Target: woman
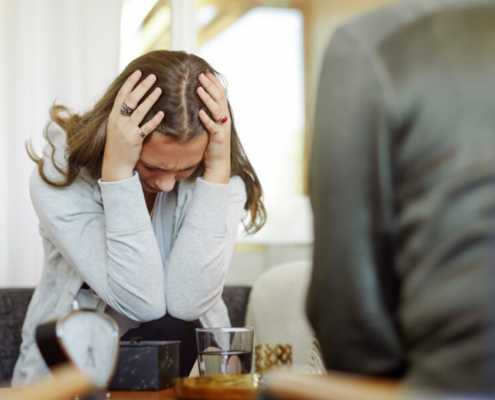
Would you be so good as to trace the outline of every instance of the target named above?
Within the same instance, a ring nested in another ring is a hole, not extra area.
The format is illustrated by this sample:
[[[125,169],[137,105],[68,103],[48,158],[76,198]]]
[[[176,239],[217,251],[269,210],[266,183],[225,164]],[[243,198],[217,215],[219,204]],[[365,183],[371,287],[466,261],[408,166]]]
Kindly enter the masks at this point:
[[[260,183],[243,150],[236,132],[225,91],[212,68],[201,58],[181,52],[155,51],[134,60],[113,83],[93,109],[81,116],[69,112],[64,106],[53,106],[46,134],[48,142],[41,159],[30,153],[38,165],[32,176],[30,187],[33,203],[39,218],[45,253],[44,271],[28,310],[22,333],[21,353],[14,372],[13,385],[22,385],[47,372],[34,340],[34,329],[40,321],[69,311],[75,299],[80,307],[91,308],[110,314],[117,320],[123,341],[137,335],[147,340],[181,340],[181,375],[187,375],[196,359],[194,328],[197,320],[204,326],[223,326],[231,324],[221,295],[239,224],[245,210],[250,212],[244,226],[249,233],[259,230],[266,220]]]

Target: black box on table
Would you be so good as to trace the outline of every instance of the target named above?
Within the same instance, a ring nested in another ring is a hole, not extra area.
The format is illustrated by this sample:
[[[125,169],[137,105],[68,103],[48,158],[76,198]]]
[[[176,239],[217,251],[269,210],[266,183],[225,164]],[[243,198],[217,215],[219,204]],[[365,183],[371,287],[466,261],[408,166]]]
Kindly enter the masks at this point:
[[[120,344],[119,359],[115,374],[107,390],[148,391],[155,391],[164,389],[172,386],[174,380],[179,377],[179,341],[122,341]]]

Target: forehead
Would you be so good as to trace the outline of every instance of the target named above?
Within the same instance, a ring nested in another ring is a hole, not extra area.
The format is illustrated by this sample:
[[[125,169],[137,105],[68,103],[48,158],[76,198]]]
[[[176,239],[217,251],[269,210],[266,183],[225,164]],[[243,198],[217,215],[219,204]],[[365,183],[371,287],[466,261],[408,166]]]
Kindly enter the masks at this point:
[[[198,164],[202,159],[208,143],[208,135],[205,133],[187,142],[181,142],[174,140],[170,137],[159,132],[155,132],[144,142],[140,160],[144,163],[156,167],[169,170],[180,169],[186,168]]]

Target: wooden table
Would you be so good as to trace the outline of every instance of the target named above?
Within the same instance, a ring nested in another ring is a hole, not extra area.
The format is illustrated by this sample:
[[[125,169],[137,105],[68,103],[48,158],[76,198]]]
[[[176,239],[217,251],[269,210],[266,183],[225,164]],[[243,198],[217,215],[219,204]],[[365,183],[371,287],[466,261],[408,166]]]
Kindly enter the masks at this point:
[[[142,392],[134,391],[113,391],[109,392],[111,397],[107,397],[107,400],[175,400],[177,399],[174,394],[174,388],[169,388],[164,390],[158,391],[140,391]]]
[[[275,397],[287,399],[303,400],[400,400],[404,398],[404,393],[397,381],[393,381],[353,376],[335,373],[331,373],[324,375],[298,375],[281,373],[274,377],[272,376],[269,390]],[[60,381],[52,380],[47,383],[51,385],[52,392],[41,396],[40,388],[34,387],[27,389],[0,389],[0,399],[17,400],[52,400],[56,398],[62,400],[67,399],[68,394],[78,393],[74,390],[66,391],[57,397],[52,395],[55,390],[60,391]],[[113,391],[109,392],[110,396],[105,400],[178,400],[172,387],[161,391]],[[20,397],[15,395],[21,390],[30,395]],[[73,379],[69,384],[74,385]],[[416,398],[428,398],[418,396]]]
[[[144,391],[140,392],[134,391],[113,391],[109,392],[111,397],[107,397],[107,400],[175,400],[177,399],[174,394],[174,389],[172,388],[159,391]],[[4,388],[0,388],[0,399],[7,398],[8,395],[16,393],[20,389]]]

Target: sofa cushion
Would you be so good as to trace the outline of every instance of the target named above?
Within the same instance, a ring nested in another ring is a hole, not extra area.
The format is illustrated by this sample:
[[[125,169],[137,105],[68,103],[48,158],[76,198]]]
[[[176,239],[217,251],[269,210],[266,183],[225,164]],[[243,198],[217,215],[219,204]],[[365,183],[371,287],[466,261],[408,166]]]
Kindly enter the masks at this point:
[[[240,327],[244,326],[247,306],[248,301],[251,288],[250,286],[225,286],[222,297],[227,307],[229,312],[229,316],[233,327]]]
[[[10,381],[15,363],[19,355],[19,350],[21,342],[21,330],[28,306],[34,291],[35,290],[30,288],[20,289],[7,288],[9,289],[0,289],[0,384]]]
[[[15,363],[19,355],[19,351],[21,342],[21,330],[22,326],[28,306],[34,291],[32,288],[20,289],[6,288],[8,289],[0,289],[0,386],[11,380],[12,375]],[[247,286],[225,286],[223,293],[223,298],[227,306],[232,325],[236,327],[243,326],[244,322],[247,304],[251,288]]]

